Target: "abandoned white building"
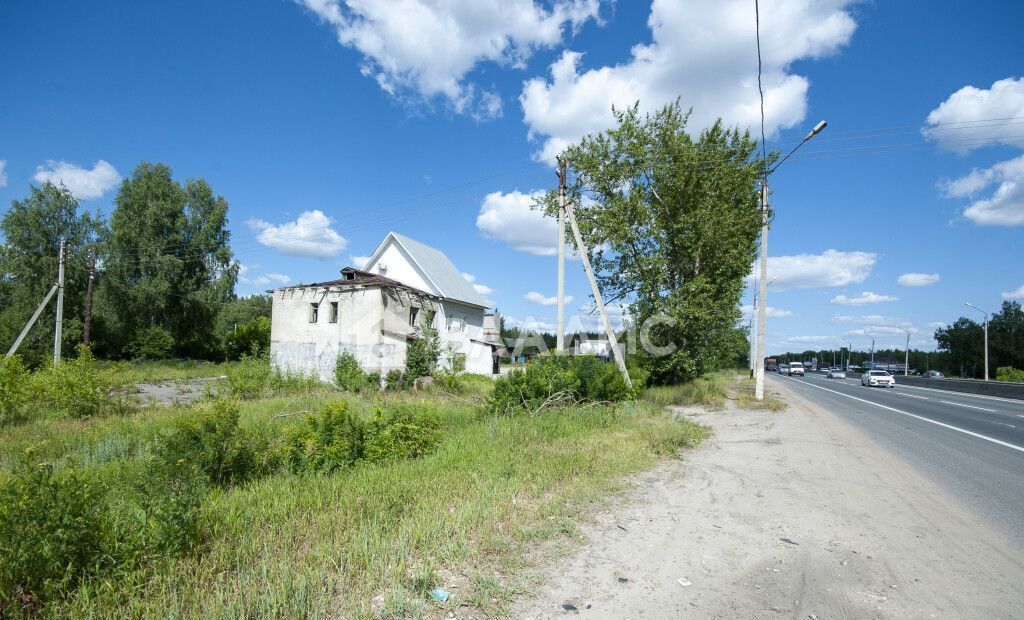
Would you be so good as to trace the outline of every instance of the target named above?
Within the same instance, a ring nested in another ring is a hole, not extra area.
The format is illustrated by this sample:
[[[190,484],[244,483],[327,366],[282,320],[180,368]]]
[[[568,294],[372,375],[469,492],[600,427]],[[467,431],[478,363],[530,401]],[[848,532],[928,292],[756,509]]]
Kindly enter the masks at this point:
[[[495,366],[500,320],[496,314],[487,312],[488,303],[442,252],[405,236],[390,231],[362,269],[342,268],[340,279],[320,283],[279,288],[272,291],[271,361],[281,371],[315,373],[324,380],[333,381],[336,357],[345,351],[353,354],[366,372],[386,373],[393,368],[404,369],[408,342],[423,335],[424,327],[431,327],[438,332],[441,351],[440,365],[445,368],[462,367],[469,373],[492,374]],[[425,324],[433,316],[432,325]]]

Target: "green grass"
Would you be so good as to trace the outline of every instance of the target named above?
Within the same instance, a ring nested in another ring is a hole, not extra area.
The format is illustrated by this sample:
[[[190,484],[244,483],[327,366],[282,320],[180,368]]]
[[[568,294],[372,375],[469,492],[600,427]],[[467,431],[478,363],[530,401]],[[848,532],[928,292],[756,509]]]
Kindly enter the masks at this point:
[[[156,361],[143,361],[97,362],[97,367],[108,370],[116,384],[126,386],[142,383],[153,383],[163,381],[181,381],[202,378],[207,378],[224,376],[228,368],[236,362],[217,363],[213,362],[185,360],[160,360]]]
[[[735,394],[735,398],[737,407],[743,409],[768,411],[777,412],[785,410],[787,406],[785,402],[769,395],[765,394],[763,400],[759,401],[754,397],[755,385],[754,380],[745,375],[738,374],[734,376],[732,384],[732,390]]]
[[[624,403],[614,407],[554,409],[535,416],[489,417],[476,405],[490,385],[470,379],[468,392],[458,400],[437,393],[344,395],[353,409],[368,417],[377,405],[390,400],[429,401],[441,409],[444,438],[438,451],[420,459],[362,466],[329,476],[272,475],[239,487],[212,491],[202,509],[203,546],[196,554],[171,560],[150,570],[89,582],[70,597],[44,608],[43,617],[121,618],[126,617],[230,618],[239,617],[422,617],[467,603],[490,615],[501,615],[517,584],[516,576],[530,548],[539,542],[574,531],[582,508],[621,488],[626,475],[642,471],[705,438],[708,429],[674,417],[655,402]],[[144,460],[155,438],[189,409],[177,407],[155,407],[131,416],[80,421],[45,419],[6,429],[0,440],[0,462],[7,466],[26,448],[35,445],[44,459],[113,471]],[[338,393],[321,390],[296,396],[266,398],[242,403],[241,425],[249,431],[273,439]],[[427,592],[438,584],[447,587],[454,597],[444,606],[431,601]]]
[[[720,371],[694,380],[684,384],[673,386],[655,386],[646,389],[643,395],[643,400],[654,405],[662,407],[669,406],[692,406],[697,405],[712,409],[721,409],[724,405],[726,397],[726,386],[732,376],[731,372]]]

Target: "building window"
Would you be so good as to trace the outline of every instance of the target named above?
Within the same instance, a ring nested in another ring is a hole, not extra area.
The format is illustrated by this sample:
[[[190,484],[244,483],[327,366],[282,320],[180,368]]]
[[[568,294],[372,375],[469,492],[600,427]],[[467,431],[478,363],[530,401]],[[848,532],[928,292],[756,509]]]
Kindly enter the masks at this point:
[[[329,321],[331,323],[338,323],[339,302],[334,302],[330,302]]]
[[[464,325],[464,320],[460,317],[449,317],[449,331],[451,332],[462,333]]]
[[[415,327],[419,311],[419,307],[411,307],[409,317],[409,325]]]
[[[310,308],[309,323],[318,323],[318,303],[310,303]]]

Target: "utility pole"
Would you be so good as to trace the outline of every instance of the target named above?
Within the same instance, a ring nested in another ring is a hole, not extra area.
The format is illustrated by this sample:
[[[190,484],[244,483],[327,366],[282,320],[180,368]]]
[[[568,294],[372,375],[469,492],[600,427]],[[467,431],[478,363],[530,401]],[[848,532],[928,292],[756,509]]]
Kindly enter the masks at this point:
[[[840,339],[847,343],[847,350],[846,361],[843,366],[843,370],[848,372],[849,368],[849,362],[850,354],[852,351],[852,343],[848,339],[840,337]],[[842,365],[842,353],[840,350],[840,362]]]
[[[65,242],[62,238],[60,245],[57,291],[56,314],[54,343],[53,354],[53,361],[54,365],[60,364],[61,358],[62,330],[63,316],[64,286],[65,274]]]
[[[989,370],[988,337],[988,330],[989,314],[985,311],[969,303],[965,303],[966,306],[981,312],[984,316],[984,321],[983,325],[984,329],[984,380],[989,382]]]
[[[559,182],[558,232],[557,247],[557,305],[556,312],[557,316],[556,350],[557,354],[565,354],[564,332],[564,286],[565,240],[566,188],[567,163],[564,158],[558,157],[558,168],[557,175]]]
[[[757,342],[754,371],[755,377],[755,400],[764,400],[764,374],[766,303],[767,275],[767,253],[768,217],[768,194],[767,175],[761,184],[761,211],[762,221],[759,266],[757,322]]]
[[[909,376],[909,356],[910,334],[909,330],[904,329],[900,325],[896,324],[895,327],[905,332],[906,336],[906,343],[905,362],[904,377]]]
[[[90,345],[90,335],[93,295],[95,267],[97,254],[95,246],[91,251],[88,268],[89,268],[86,294],[85,305],[83,329],[83,343],[86,347]]]
[[[748,337],[750,341],[749,364],[750,378],[753,379],[755,374],[756,340],[754,331],[754,319],[757,309],[757,297],[755,293],[749,322]]]
[[[632,383],[623,356],[623,352],[619,350],[617,339],[607,314],[606,309],[598,285],[589,260],[588,252],[582,238],[571,202],[565,201],[565,207],[566,213],[575,239],[577,250],[582,261],[589,280],[596,305],[603,322],[611,349],[610,353],[614,358],[628,388],[632,390]]]

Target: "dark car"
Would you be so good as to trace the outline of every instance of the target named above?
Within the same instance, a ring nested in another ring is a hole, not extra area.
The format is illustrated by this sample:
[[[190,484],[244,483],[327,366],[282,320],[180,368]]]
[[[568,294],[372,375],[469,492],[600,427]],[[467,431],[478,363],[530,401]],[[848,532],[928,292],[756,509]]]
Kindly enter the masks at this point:
[[[945,379],[943,373],[933,370],[925,372],[922,376],[927,379]]]

